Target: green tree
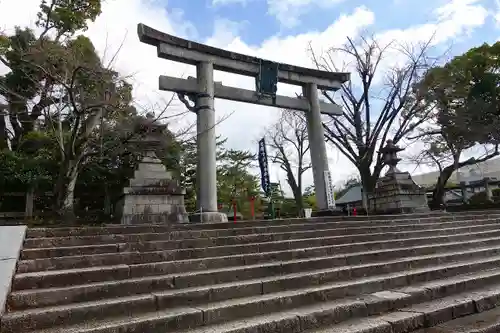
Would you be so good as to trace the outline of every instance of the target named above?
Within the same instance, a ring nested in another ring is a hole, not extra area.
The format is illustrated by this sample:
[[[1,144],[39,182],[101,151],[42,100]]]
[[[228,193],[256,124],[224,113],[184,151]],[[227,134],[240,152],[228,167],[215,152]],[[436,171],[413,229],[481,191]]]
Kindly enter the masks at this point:
[[[250,217],[250,206],[249,197],[254,196],[258,199],[259,195],[259,185],[258,178],[249,171],[255,159],[255,155],[249,152],[230,149],[226,149],[225,145],[227,140],[218,136],[216,143],[217,165],[217,188],[218,202],[221,203],[226,211],[230,210],[233,198],[236,199],[238,210],[246,217]],[[197,148],[195,139],[173,142],[178,148],[179,155],[179,161],[174,169],[180,180],[182,185],[186,190],[185,202],[187,210],[192,212],[198,210],[196,193],[198,184],[197,179]],[[255,209],[258,210],[259,200],[255,200]]]
[[[426,163],[438,167],[440,173],[433,191],[432,203],[436,206],[442,205],[446,185],[453,172],[462,167],[482,162],[499,155],[500,131],[500,109],[499,105],[500,87],[500,42],[493,45],[485,44],[454,58],[443,66],[434,68],[428,72],[426,76],[420,83],[418,88],[426,98],[426,103],[434,108],[432,117],[428,119],[426,127],[421,129],[421,133],[412,138],[425,143],[426,147],[416,158],[419,163]],[[464,158],[469,149],[482,146],[485,153],[477,157]]]
[[[186,189],[185,202],[186,208],[188,212],[193,212],[199,209],[197,202],[197,190],[198,186],[197,177],[197,167],[198,162],[196,137],[185,141],[180,140],[174,143],[175,147],[178,151],[179,161],[173,168],[182,185]],[[216,157],[219,162],[222,159],[225,152],[224,145],[228,140],[218,137],[216,143]]]
[[[141,153],[137,146],[132,140],[141,136],[136,130],[137,125],[146,119],[138,114],[135,109],[131,107],[111,120],[103,118],[96,134],[89,138],[87,157],[82,165],[75,189],[75,195],[79,200],[79,209],[85,208],[103,211],[105,216],[112,214],[113,208],[123,195],[123,187],[128,185],[128,180],[132,177]],[[166,155],[162,151],[160,156],[166,160]],[[169,136],[164,140],[168,142]]]
[[[37,26],[43,30],[37,37],[31,29],[22,29],[17,27],[14,34],[10,36],[0,34],[0,62],[10,70],[4,77],[0,77],[0,94],[6,98],[7,105],[2,107],[8,110],[7,114],[14,129],[13,138],[13,145],[19,143],[22,134],[31,131],[37,119],[42,116],[44,111],[60,101],[56,98],[49,93],[60,84],[54,75],[57,68],[62,66],[64,62],[64,50],[61,39],[71,37],[79,30],[85,30],[89,21],[94,21],[101,11],[101,0],[95,0],[84,1],[54,0],[50,1],[42,0],[38,17]],[[5,139],[6,126],[2,119],[0,127],[4,141],[1,145],[6,146]],[[96,54],[86,54],[95,61]],[[37,96],[39,100],[35,103],[29,103]],[[53,34],[53,38],[48,38],[49,32]]]
[[[17,28],[13,36],[3,36],[1,45],[0,61],[10,69],[9,73],[0,79],[0,91],[7,101],[8,115],[14,131],[11,146],[15,151],[24,135],[35,129],[36,121],[43,115],[44,124],[49,132],[56,138],[58,149],[57,157],[60,168],[54,187],[55,201],[55,209],[62,215],[72,216],[75,188],[78,176],[87,159],[96,153],[90,144],[104,119],[109,120],[128,108],[131,101],[131,86],[120,78],[117,72],[103,66],[92,43],[87,37],[74,35],[79,31],[86,29],[89,20],[94,20],[100,12],[100,0],[81,1],[53,0],[41,2],[37,25],[43,31],[37,38],[31,30]],[[36,97],[39,101],[32,106],[30,102]],[[3,123],[2,130],[7,127]]]
[[[317,210],[317,203],[316,198],[314,185],[311,185],[305,188],[303,195],[304,205],[305,208],[312,208],[313,210]]]
[[[53,180],[57,175],[57,163],[53,157],[57,149],[56,142],[54,138],[44,133],[31,132],[23,137],[18,151],[13,151],[6,149],[0,151],[0,187],[2,190],[17,191],[26,191],[33,187],[41,187],[47,190]]]
[[[52,30],[55,30],[57,34],[55,38],[57,40],[64,35],[71,36],[78,31],[86,30],[88,26],[88,21],[94,21],[101,12],[101,0],[42,0],[38,16],[37,27],[43,27],[44,29],[40,36],[43,37]]]
[[[223,152],[217,169],[217,193],[219,202],[225,206],[230,207],[233,200],[236,201],[239,212],[243,214],[245,218],[250,218],[250,198],[254,196],[257,200],[259,196],[259,181],[257,176],[253,174],[249,170],[256,158],[255,154],[245,151],[230,149]]]
[[[7,193],[24,193],[49,192],[52,190],[53,180],[57,177],[58,165],[54,156],[57,152],[57,143],[55,139],[50,133],[40,132],[29,132],[22,138],[17,151],[12,151],[8,149],[0,150],[0,196],[3,203],[1,208],[5,211],[15,211],[22,209],[16,200],[12,201],[16,197],[12,197]],[[39,199],[44,203],[44,207],[51,201],[43,196]],[[21,204],[24,205],[24,199]]]

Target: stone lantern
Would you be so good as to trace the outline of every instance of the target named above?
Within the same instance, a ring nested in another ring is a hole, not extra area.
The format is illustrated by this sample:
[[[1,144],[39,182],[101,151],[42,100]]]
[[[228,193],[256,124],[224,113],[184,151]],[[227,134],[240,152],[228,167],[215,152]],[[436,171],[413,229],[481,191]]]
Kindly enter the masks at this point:
[[[142,120],[134,130],[141,135],[129,141],[133,144],[140,150],[141,156],[137,168],[129,182],[129,186],[124,188],[122,216],[121,220],[122,224],[134,224],[151,223],[160,224],[180,222],[189,222],[188,215],[185,208],[184,201],[185,190],[180,187],[180,183],[172,178],[172,173],[168,171],[157,156],[156,152],[163,146],[162,140],[164,139],[162,136],[167,126],[163,124],[159,124],[154,121],[154,114],[148,113],[145,120]]]
[[[397,169],[397,165],[401,159],[396,155],[403,149],[394,144],[392,140],[388,140],[386,144],[380,151],[383,155],[384,163],[390,167],[386,174],[378,179],[374,192],[369,197],[369,206],[370,210],[379,213],[388,213],[386,214],[421,212],[428,211],[429,209],[427,204],[426,191],[415,183],[408,172],[402,172]]]
[[[388,173],[399,172],[396,167],[400,160],[401,160],[397,155],[397,153],[404,150],[404,149],[394,144],[392,140],[387,140],[386,146],[381,149],[380,151],[382,152],[383,156],[384,163],[389,166],[389,170]]]
[[[129,141],[139,149],[143,155],[156,157],[156,150],[162,147],[163,145],[162,141],[164,141],[163,134],[167,128],[167,125],[156,122],[155,118],[153,113],[146,113],[145,119],[141,119],[134,129],[137,135]]]

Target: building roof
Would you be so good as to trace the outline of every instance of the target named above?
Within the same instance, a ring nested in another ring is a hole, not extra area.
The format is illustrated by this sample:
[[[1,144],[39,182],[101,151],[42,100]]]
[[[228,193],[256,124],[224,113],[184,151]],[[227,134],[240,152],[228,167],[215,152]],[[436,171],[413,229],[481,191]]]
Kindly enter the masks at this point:
[[[347,190],[347,191],[343,196],[336,200],[336,204],[347,204],[362,201],[362,194],[361,187],[360,185],[356,185]]]
[[[459,183],[463,181],[467,183],[485,178],[485,177],[496,178],[500,179],[500,158],[495,158],[484,162],[475,164],[461,168],[456,172],[453,173],[449,180],[450,183]],[[423,173],[425,174],[412,175],[413,180],[420,186],[429,187],[435,184],[439,175],[438,171]]]

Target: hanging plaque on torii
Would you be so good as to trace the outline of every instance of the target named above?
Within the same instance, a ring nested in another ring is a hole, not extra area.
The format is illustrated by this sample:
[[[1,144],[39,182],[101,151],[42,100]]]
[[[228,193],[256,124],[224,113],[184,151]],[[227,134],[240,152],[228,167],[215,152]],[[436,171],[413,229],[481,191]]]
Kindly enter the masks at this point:
[[[196,102],[193,109],[197,111],[198,143],[199,165],[198,164],[200,187],[199,192],[200,210],[207,212],[217,212],[215,156],[215,117],[213,113],[213,99],[218,98],[286,109],[304,111],[307,118],[314,182],[319,209],[328,209],[332,204],[328,200],[333,189],[329,180],[328,163],[324,139],[324,133],[321,120],[321,113],[332,115],[342,115],[342,109],[336,104],[319,101],[318,90],[337,91],[343,83],[350,79],[350,73],[341,73],[324,71],[274,62],[213,47],[167,34],[142,24],[138,24],[138,34],[140,41],[157,47],[158,57],[197,66],[197,76],[185,79],[167,76],[159,76],[159,89],[189,96]],[[213,82],[213,70],[218,70],[255,78],[255,90],[251,90],[226,86],[219,82]],[[302,87],[304,95],[296,98],[276,94],[278,81]]]
[[[259,72],[256,78],[256,92],[259,97],[270,98],[273,100],[273,105],[276,101],[276,96],[278,80],[278,68],[280,64],[265,60],[261,60],[259,66]]]

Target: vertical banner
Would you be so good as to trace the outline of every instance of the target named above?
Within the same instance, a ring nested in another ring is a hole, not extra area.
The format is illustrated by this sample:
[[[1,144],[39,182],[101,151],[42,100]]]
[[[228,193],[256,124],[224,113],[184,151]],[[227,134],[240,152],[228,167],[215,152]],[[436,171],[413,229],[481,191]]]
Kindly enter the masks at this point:
[[[324,171],[325,188],[326,194],[327,205],[329,209],[334,209],[336,206],[334,194],[334,188],[332,182],[331,174],[330,171]]]
[[[263,138],[258,142],[259,148],[259,152],[258,157],[259,165],[261,173],[261,186],[267,197],[271,197],[271,188],[269,172],[267,154],[266,147],[265,138]]]

